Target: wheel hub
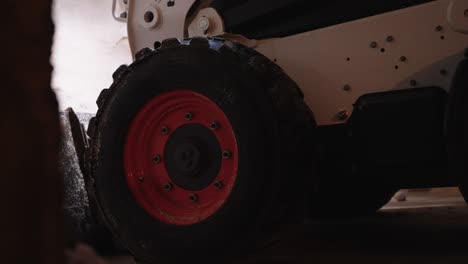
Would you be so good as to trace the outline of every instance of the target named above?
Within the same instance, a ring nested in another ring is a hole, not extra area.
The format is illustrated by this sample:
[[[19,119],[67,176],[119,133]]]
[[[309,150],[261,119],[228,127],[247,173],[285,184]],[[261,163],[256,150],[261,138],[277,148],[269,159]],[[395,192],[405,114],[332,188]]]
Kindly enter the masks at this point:
[[[182,225],[191,225],[201,222],[216,213],[223,205],[231,193],[237,177],[238,165],[238,153],[236,137],[229,120],[222,109],[207,97],[193,91],[179,90],[162,94],[149,101],[136,116],[131,125],[126,140],[124,155],[124,163],[125,173],[128,185],[137,203],[149,214],[156,219],[167,224]],[[223,153],[231,153],[228,157]],[[216,124],[215,130],[212,124]]]
[[[214,133],[205,126],[198,124],[186,124],[176,129],[167,142],[164,152],[166,159],[165,163],[168,174],[172,181],[178,186],[188,190],[197,191],[205,188],[212,184],[219,172],[222,157],[221,154],[222,150]]]
[[[196,143],[188,142],[182,144],[176,149],[174,157],[175,162],[178,172],[182,174],[186,174],[191,177],[196,177],[201,163],[200,161],[201,155],[199,148],[196,145]]]

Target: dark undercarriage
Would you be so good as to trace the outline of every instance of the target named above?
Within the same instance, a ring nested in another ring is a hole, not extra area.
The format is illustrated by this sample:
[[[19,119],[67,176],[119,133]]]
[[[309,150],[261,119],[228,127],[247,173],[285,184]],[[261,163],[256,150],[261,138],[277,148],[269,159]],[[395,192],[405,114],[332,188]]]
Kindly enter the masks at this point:
[[[447,92],[439,87],[420,88],[371,94],[364,95],[356,101],[353,113],[348,123],[344,125],[324,126],[318,128],[319,153],[321,170],[337,180],[344,175],[343,171],[349,170],[372,169],[377,177],[387,181],[396,183],[399,189],[414,188],[455,186],[454,179],[450,177],[448,171],[446,126]]]

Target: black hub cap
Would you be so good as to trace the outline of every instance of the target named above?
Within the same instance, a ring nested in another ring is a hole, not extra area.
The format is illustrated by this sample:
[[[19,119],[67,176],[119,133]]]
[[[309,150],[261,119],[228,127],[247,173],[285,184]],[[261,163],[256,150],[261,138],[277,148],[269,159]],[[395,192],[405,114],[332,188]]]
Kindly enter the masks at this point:
[[[170,177],[175,184],[185,189],[194,191],[201,190],[212,184],[218,173],[221,165],[222,151],[218,141],[213,133],[209,128],[196,124],[188,124],[177,129],[169,138],[164,151],[166,168]]]
[[[201,147],[197,144],[196,140],[189,139],[187,143],[182,143],[178,146],[176,148],[174,156],[174,161],[177,167],[175,168],[178,173],[184,174],[189,177],[191,176],[196,177],[198,176],[198,172],[201,166],[202,165],[200,161],[201,157],[201,153],[200,151]]]

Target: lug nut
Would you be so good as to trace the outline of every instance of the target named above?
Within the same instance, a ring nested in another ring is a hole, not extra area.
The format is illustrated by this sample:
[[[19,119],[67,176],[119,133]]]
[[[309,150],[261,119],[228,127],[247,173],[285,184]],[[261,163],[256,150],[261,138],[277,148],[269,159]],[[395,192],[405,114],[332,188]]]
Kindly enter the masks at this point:
[[[198,25],[201,30],[206,33],[210,27],[210,22],[207,17],[203,17],[198,21]]]
[[[374,41],[370,43],[370,47],[373,48],[377,48],[378,44],[378,43]]]
[[[389,42],[393,42],[394,41],[394,37],[390,35],[391,36],[387,36],[386,41]]]
[[[161,129],[161,133],[164,135],[167,135],[169,132],[169,128],[168,127],[164,127]]]
[[[161,156],[160,155],[156,155],[153,159],[153,161],[155,164],[159,164],[161,161]]]
[[[162,45],[163,44],[159,41],[155,41],[153,46],[155,47],[152,47],[156,50],[160,48]]]
[[[401,62],[406,62],[407,61],[407,57],[405,56],[401,56],[400,59]]]
[[[215,181],[217,182],[213,182],[215,183],[213,184],[215,188],[219,190],[220,189],[224,186],[223,182],[219,181]]]
[[[173,189],[173,185],[170,183],[168,183],[164,185],[164,190],[167,191],[171,191]]]
[[[347,84],[343,87],[343,90],[347,92],[351,91],[351,86]]]
[[[338,119],[342,121],[346,121],[349,117],[349,112],[345,110],[341,111],[338,114]]]
[[[443,30],[443,27],[440,25],[439,24],[436,28],[436,31],[440,31],[439,32]]]
[[[224,152],[223,150],[222,156],[224,159],[228,159],[231,158],[231,152],[227,150],[225,150]]]
[[[195,202],[199,200],[199,198],[197,194],[191,194],[189,197],[189,199],[193,202]]]
[[[187,121],[191,121],[193,118],[193,114],[191,113],[187,113],[184,115],[184,119]]]
[[[217,130],[219,128],[219,124],[216,122],[212,122],[210,125],[210,129],[213,130]]]

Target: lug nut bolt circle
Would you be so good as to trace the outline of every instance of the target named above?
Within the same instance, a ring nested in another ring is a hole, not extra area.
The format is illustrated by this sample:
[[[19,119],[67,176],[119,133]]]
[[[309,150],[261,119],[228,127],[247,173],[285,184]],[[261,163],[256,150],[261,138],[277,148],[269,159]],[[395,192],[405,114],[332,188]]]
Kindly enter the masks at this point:
[[[213,184],[215,188],[219,190],[220,189],[224,186],[223,182],[219,181],[215,181],[217,182],[213,182],[215,183]]]
[[[156,155],[153,159],[153,161],[155,164],[159,164],[161,161],[161,156],[160,155]]]
[[[227,150],[225,150],[224,152],[223,150],[222,157],[225,159],[229,159],[231,156],[231,152]]]
[[[193,114],[191,113],[187,113],[184,115],[184,119],[187,121],[191,121],[193,118]]]
[[[193,202],[195,202],[199,200],[199,198],[197,194],[191,194],[189,197],[189,199]]]
[[[212,122],[210,125],[210,129],[213,130],[217,130],[219,128],[219,124],[216,122]]]
[[[168,127],[164,127],[161,129],[161,133],[164,135],[167,135],[169,132],[169,128]]]
[[[173,185],[170,183],[168,183],[164,185],[164,190],[169,191],[171,191],[173,189]]]

